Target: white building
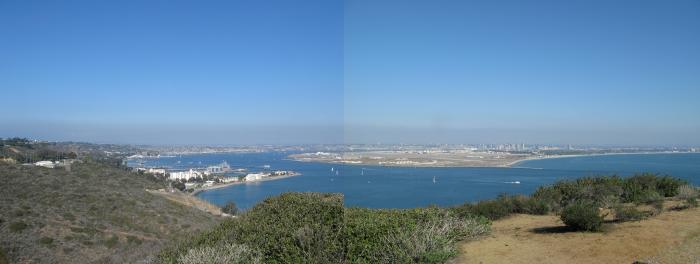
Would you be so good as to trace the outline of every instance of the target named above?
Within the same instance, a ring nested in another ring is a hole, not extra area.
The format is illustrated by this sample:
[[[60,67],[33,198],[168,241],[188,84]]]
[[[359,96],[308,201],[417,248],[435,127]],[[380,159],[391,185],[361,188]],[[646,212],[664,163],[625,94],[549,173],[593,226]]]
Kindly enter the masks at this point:
[[[40,161],[35,163],[35,166],[39,166],[49,168],[54,168],[56,164],[54,162],[50,161]]]
[[[176,172],[170,172],[169,180],[188,180],[191,178],[202,178],[203,173],[192,169],[188,170],[190,171]]]
[[[252,174],[247,174],[245,177],[245,181],[255,181],[263,179],[265,177],[267,177],[267,174],[259,173],[250,173]]]
[[[161,169],[152,168],[148,168],[150,169],[146,170],[146,173],[155,174],[165,175],[166,171],[167,170],[160,168]]]
[[[237,182],[239,181],[239,177],[223,177],[221,181],[224,183]]]
[[[210,173],[224,173],[230,171],[230,167],[228,163],[225,161],[223,161],[223,162],[216,166],[208,166],[207,168],[207,172]]]

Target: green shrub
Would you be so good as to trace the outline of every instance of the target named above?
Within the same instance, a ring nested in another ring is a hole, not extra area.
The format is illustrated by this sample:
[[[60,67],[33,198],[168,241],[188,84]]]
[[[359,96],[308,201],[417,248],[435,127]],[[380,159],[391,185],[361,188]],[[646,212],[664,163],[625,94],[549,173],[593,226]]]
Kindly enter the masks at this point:
[[[160,257],[163,262],[175,263],[181,253],[193,248],[215,247],[221,243],[230,244],[244,244],[260,251],[263,256],[263,263],[336,263],[342,261],[345,246],[341,234],[344,212],[342,194],[301,193],[286,193],[279,196],[266,199],[239,217],[225,221],[217,228],[192,239],[186,243],[162,252]]]
[[[550,205],[545,200],[537,198],[532,198],[520,195],[516,196],[511,196],[504,194],[500,194],[497,199],[480,201],[476,203],[466,203],[456,208],[458,213],[463,216],[473,215],[486,217],[491,220],[497,220],[508,216],[515,213],[542,215],[549,213],[550,209]]]
[[[236,218],[224,221],[219,227],[195,237],[189,238],[176,246],[163,250],[158,257],[162,263],[177,263],[188,259],[194,261],[188,263],[211,263],[219,259],[211,255],[216,250],[233,245],[245,246],[265,263],[442,263],[456,254],[455,245],[456,241],[472,238],[489,231],[489,221],[481,217],[460,217],[450,210],[433,207],[402,210],[385,210],[343,207],[342,195],[336,194],[302,193],[286,193],[279,196],[267,199]]]
[[[118,236],[114,235],[111,235],[111,236],[103,241],[103,243],[107,248],[111,248],[115,247],[118,243],[119,239],[118,240]]]
[[[637,193],[637,195],[634,200],[630,201],[635,203],[642,204],[653,204],[659,201],[663,201],[663,196],[657,192],[652,190],[644,190],[642,191]]]
[[[568,226],[575,230],[592,231],[599,231],[602,226],[604,218],[599,214],[597,206],[592,201],[577,201],[564,208],[561,214],[561,220]]]
[[[494,200],[490,200],[480,201],[476,203],[472,204],[465,204],[461,206],[460,210],[464,216],[469,215],[476,215],[485,217],[491,220],[495,220],[503,218],[510,215],[514,212],[512,205],[507,201],[499,199]]]
[[[15,221],[17,222],[12,222],[9,226],[10,231],[14,232],[16,233],[21,232],[27,228],[28,228],[28,225],[25,223],[21,221]]]
[[[624,185],[626,202],[643,202],[647,199],[651,192],[655,192],[662,197],[672,197],[677,195],[680,186],[687,185],[687,181],[667,176],[659,176],[652,174],[644,173],[646,174],[640,174],[627,178]]]
[[[53,244],[54,240],[53,238],[47,237],[41,237],[37,242],[42,245],[44,245],[48,246]]]
[[[615,216],[615,220],[620,221],[638,221],[643,219],[647,217],[647,214],[637,209],[633,206],[627,206],[619,205],[614,208]]]
[[[346,221],[345,236],[347,240],[347,258],[353,263],[442,263],[457,253],[454,248],[455,241],[471,239],[489,231],[489,222],[485,218],[477,217],[471,217],[461,218],[447,210],[433,207],[402,210],[382,209],[350,208],[346,210]]]
[[[687,181],[667,176],[658,176],[654,174],[639,174],[626,178],[615,176],[585,177],[574,180],[568,180],[556,182],[550,186],[544,186],[537,189],[532,197],[541,201],[549,206],[550,210],[557,211],[572,203],[583,200],[590,201],[599,207],[609,208],[620,202],[624,202],[645,203],[652,204],[664,197],[671,197],[677,195],[680,187],[687,184]]]
[[[698,203],[697,198],[694,197],[690,197],[686,199],[686,203],[688,206],[689,207],[697,207],[698,205]]]
[[[236,204],[234,202],[230,201],[229,200],[222,208],[222,212],[231,215],[235,215],[238,213],[238,209]]]
[[[574,180],[559,181],[550,186],[545,186],[538,188],[532,197],[543,201],[552,209],[556,211],[576,201],[585,200],[591,201],[601,207],[608,207],[617,202],[618,199],[623,193],[622,185],[625,180],[617,176],[603,176],[599,177],[585,177]]]

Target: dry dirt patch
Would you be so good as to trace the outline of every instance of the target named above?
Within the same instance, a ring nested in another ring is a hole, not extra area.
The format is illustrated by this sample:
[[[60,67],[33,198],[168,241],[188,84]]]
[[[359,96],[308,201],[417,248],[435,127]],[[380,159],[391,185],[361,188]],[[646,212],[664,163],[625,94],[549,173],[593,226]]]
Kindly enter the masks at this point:
[[[681,211],[668,211],[658,216],[636,222],[609,224],[605,232],[595,233],[569,232],[556,215],[539,216],[529,215],[518,215],[494,222],[492,234],[484,239],[466,243],[461,246],[461,254],[457,261],[459,263],[631,263],[638,260],[666,263],[698,263],[700,251],[696,251],[700,246],[700,208]]]

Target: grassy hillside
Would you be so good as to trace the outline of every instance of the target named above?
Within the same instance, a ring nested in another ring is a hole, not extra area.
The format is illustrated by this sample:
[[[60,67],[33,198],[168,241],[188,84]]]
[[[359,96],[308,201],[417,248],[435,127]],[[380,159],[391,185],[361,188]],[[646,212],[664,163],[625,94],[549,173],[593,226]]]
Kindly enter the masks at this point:
[[[134,262],[146,259],[169,241],[215,226],[218,218],[199,210],[170,201],[162,197],[148,193],[146,189],[163,189],[163,184],[144,176],[92,161],[86,161],[71,165],[71,171],[56,169],[0,163],[0,226],[0,257],[4,256],[12,263],[117,263]]]

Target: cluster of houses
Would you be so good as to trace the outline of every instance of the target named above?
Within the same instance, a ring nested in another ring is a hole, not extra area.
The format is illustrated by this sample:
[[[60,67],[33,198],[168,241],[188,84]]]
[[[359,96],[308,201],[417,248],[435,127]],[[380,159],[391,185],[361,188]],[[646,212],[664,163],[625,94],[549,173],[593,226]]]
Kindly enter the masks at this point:
[[[232,170],[228,163],[224,161],[220,164],[216,166],[211,166],[201,169],[191,169],[184,171],[170,171],[164,168],[136,168],[135,171],[157,175],[162,175],[173,181],[185,181],[185,187],[188,189],[196,188],[200,186],[211,186],[217,183],[227,184],[242,181],[249,182],[258,181],[272,177],[294,175],[294,172],[281,170],[268,172],[249,173],[244,176],[232,177],[227,177],[223,176],[214,178],[209,176],[217,174],[220,175],[231,171],[244,172],[246,169],[240,169]],[[196,182],[187,182],[193,179],[199,180]],[[200,180],[204,180],[208,179],[203,182]]]

